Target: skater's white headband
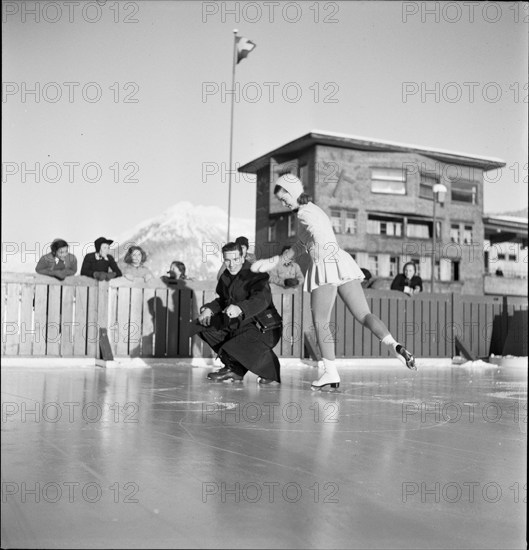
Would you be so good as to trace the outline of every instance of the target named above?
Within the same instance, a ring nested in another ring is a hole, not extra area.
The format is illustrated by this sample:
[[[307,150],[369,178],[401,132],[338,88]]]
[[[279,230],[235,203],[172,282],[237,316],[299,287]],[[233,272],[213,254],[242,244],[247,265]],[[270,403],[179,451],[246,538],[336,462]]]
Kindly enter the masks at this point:
[[[281,186],[286,191],[296,200],[304,191],[302,182],[297,177],[292,174],[285,174],[276,181],[276,185]]]

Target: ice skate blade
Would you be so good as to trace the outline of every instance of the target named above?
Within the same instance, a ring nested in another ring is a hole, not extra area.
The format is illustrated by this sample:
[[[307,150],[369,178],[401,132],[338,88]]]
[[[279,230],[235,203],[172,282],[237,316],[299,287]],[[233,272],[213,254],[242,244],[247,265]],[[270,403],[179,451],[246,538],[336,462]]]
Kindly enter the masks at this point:
[[[338,389],[340,385],[339,381],[338,383],[327,383],[319,386],[317,385],[311,384],[311,389],[316,391],[320,391],[327,386],[330,386],[329,391],[334,391]]]

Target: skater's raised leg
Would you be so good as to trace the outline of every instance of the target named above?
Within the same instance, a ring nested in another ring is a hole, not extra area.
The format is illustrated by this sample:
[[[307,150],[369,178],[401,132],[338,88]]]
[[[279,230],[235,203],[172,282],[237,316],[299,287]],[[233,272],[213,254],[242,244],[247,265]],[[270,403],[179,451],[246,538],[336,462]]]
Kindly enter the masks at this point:
[[[370,310],[362,287],[360,281],[350,281],[338,287],[338,293],[354,317],[380,339],[382,343],[386,345],[394,356],[400,360],[402,364],[411,370],[417,370],[414,356],[399,343],[395,340],[383,322],[375,315]]]

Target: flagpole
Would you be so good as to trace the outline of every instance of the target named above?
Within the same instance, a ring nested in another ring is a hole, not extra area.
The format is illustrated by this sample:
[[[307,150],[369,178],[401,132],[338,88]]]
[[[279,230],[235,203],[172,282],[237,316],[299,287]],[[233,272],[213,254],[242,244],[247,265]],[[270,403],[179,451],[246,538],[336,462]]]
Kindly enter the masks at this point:
[[[231,210],[231,196],[232,174],[232,163],[233,141],[234,112],[235,86],[235,72],[237,61],[237,50],[236,41],[238,29],[233,30],[234,35],[233,56],[232,81],[232,87],[231,110],[230,133],[229,165],[228,168],[229,180],[228,203],[228,219],[227,238],[227,242],[230,242],[230,232]]]

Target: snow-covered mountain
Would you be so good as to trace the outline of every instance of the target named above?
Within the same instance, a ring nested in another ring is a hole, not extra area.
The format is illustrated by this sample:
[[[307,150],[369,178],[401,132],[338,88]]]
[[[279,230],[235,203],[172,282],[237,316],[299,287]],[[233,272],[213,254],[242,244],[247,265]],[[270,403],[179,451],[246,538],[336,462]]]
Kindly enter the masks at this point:
[[[119,259],[123,258],[129,246],[135,244],[142,247],[148,255],[147,265],[156,276],[161,276],[167,272],[172,261],[177,260],[181,261],[186,265],[187,275],[197,280],[214,279],[221,264],[220,248],[226,243],[227,231],[227,212],[217,206],[194,205],[189,202],[180,202],[169,208],[160,215],[144,221],[121,234],[114,242],[119,243],[117,251]],[[254,240],[255,224],[253,219],[232,218],[230,231],[231,241],[240,236],[246,236],[251,244]]]

